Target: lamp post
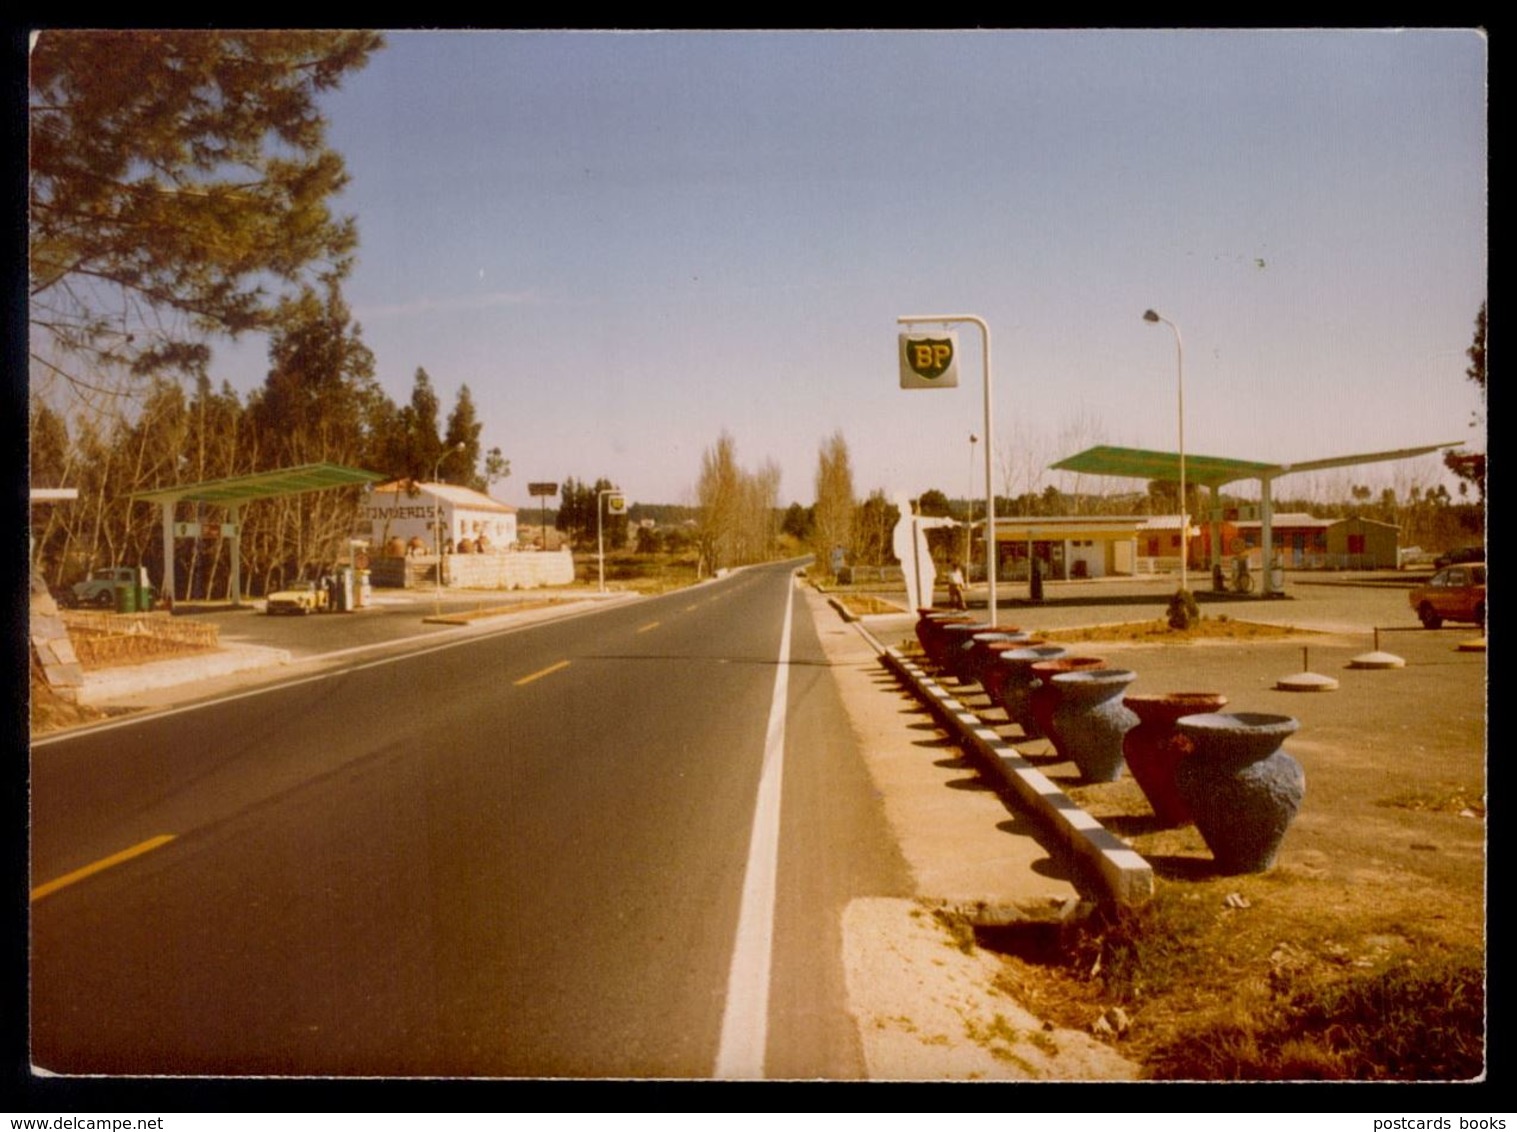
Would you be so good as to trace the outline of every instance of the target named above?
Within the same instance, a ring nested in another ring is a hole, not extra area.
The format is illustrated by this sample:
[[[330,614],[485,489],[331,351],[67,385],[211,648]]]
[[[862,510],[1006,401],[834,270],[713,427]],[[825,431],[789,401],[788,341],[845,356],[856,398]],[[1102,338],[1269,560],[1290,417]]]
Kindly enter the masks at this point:
[[[622,494],[621,489],[614,487],[597,491],[597,530],[598,548],[599,590],[601,594],[605,594],[604,565],[603,516],[604,509],[603,501],[606,496],[618,496]]]
[[[1162,323],[1170,327],[1174,334],[1177,350],[1178,453],[1179,457],[1179,498],[1181,552],[1181,590],[1188,590],[1188,527],[1185,456],[1183,376],[1183,344],[1180,329],[1171,321],[1150,308],[1143,313],[1144,320],[1151,323]]]
[[[976,447],[979,438],[971,432],[969,439],[971,454],[969,489],[966,500],[965,548],[963,560],[967,570],[972,551],[973,488]],[[966,585],[969,580],[966,576]]]
[[[437,559],[435,582],[434,615],[440,613],[441,580],[443,567],[442,514],[441,498],[435,491],[440,474],[440,465],[450,456],[464,451],[467,445],[463,442],[458,442],[440,455],[434,464],[433,488],[434,498],[434,524],[435,550]]]
[[[926,315],[899,316],[897,322],[901,325],[928,323],[944,324],[966,322],[975,324],[981,332],[983,345],[982,358],[983,363],[985,455],[986,515],[986,543],[988,598],[988,618],[991,625],[997,624],[996,551],[994,503],[991,458],[993,446],[991,366],[991,344],[989,327],[981,317],[970,314]]]

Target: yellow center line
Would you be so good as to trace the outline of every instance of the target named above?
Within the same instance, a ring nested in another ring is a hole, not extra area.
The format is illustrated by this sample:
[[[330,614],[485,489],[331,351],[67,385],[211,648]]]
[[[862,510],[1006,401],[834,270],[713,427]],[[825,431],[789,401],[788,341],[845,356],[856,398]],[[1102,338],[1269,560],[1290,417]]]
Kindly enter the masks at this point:
[[[571,663],[567,660],[562,660],[546,668],[515,681],[515,686],[523,686],[562,669]]]
[[[649,631],[659,626],[660,622],[657,620],[639,628],[636,632],[641,633]]]
[[[43,884],[31,890],[29,902],[35,902],[61,889],[102,871],[146,853],[174,840],[174,835],[159,835],[83,867],[54,880]]]

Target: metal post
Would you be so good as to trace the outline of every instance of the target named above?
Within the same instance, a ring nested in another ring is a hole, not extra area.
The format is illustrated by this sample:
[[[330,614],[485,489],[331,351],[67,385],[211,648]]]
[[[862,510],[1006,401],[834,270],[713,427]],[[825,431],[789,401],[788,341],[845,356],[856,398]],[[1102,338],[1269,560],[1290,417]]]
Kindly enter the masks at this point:
[[[171,609],[174,601],[174,551],[173,518],[177,499],[162,501],[162,540],[164,559],[164,598]]]
[[[623,494],[618,486],[597,491],[597,532],[598,548],[599,592],[605,594],[604,567],[603,518],[603,501],[606,496]]]
[[[440,601],[443,566],[442,519],[442,508],[441,497],[436,490],[440,473],[440,464],[452,454],[463,452],[467,447],[464,442],[459,442],[439,455],[434,465],[434,474],[432,484],[434,499],[434,525],[436,565],[434,606],[434,615],[440,614]]]
[[[1184,427],[1183,367],[1183,344],[1180,329],[1172,321],[1150,309],[1144,313],[1144,320],[1152,322],[1161,322],[1170,327],[1174,334],[1177,348],[1177,381],[1179,468],[1179,498],[1181,553],[1181,589],[1188,589],[1188,529]]]
[[[968,322],[978,326],[982,335],[985,441],[986,529],[986,546],[989,624],[996,625],[997,619],[996,559],[997,555],[992,468],[993,441],[991,344],[989,327],[983,318],[969,314],[899,316],[897,322],[901,325]]]
[[[229,509],[233,532],[231,540],[230,585],[230,600],[233,607],[241,607],[241,567],[240,544],[241,535],[240,512],[240,505],[232,504]]]

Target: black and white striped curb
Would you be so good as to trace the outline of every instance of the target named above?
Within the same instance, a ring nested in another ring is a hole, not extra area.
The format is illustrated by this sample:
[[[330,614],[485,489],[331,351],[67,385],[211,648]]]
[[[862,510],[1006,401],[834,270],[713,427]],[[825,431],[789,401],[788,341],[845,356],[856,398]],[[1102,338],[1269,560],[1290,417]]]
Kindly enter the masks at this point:
[[[1090,867],[1112,899],[1121,904],[1134,905],[1148,901],[1154,895],[1154,876],[1149,862],[1083,810],[976,715],[959,702],[921,668],[893,647],[885,647],[858,625],[880,655],[884,664],[930,708],[982,770],[1008,789],[1085,864]]]

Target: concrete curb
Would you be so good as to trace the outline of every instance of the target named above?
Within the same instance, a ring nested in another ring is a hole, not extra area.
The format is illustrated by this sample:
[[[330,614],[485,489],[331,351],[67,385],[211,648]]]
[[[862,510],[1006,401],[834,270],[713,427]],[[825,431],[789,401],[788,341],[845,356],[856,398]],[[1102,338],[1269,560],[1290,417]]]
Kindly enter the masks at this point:
[[[1145,903],[1155,894],[1154,874],[1147,861],[1083,810],[1028,761],[914,663],[904,658],[895,648],[885,648],[882,654],[883,663],[904,682],[950,729],[983,770],[1014,793],[1036,817],[1096,873],[1110,896],[1119,904],[1132,905]]]
[[[182,685],[255,669],[292,663],[289,650],[257,646],[225,646],[216,652],[85,673],[78,697],[80,703],[88,705],[99,704],[146,691]]]
[[[997,782],[1008,789],[1087,866],[1091,868],[1111,898],[1121,905],[1139,905],[1151,899],[1155,890],[1154,874],[1148,862],[1081,808],[981,720],[946,691],[921,668],[892,647],[883,646],[863,625],[855,623],[855,627],[870,643],[885,665],[943,722],[977,764]]]

